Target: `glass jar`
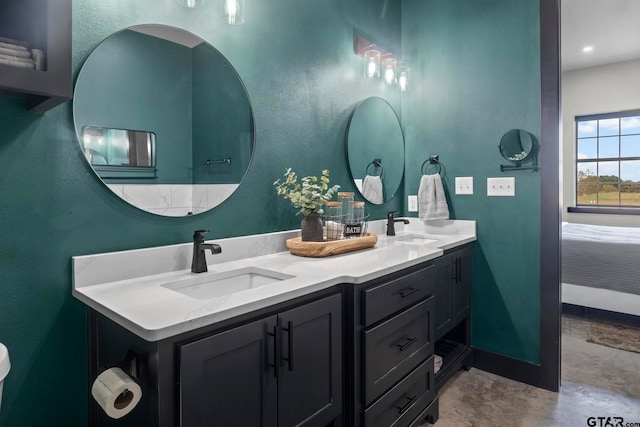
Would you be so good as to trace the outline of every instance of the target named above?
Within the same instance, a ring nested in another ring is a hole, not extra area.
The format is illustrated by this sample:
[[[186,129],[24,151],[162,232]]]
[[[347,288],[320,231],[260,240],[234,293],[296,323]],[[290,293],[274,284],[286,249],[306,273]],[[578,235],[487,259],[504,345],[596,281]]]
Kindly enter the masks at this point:
[[[332,201],[326,203],[324,211],[325,211],[325,216],[329,221],[329,219],[336,220],[341,220],[342,214],[342,203],[338,201]]]
[[[354,202],[349,202],[350,208],[350,216],[347,220],[344,234],[345,238],[360,237],[363,233],[365,228],[364,219],[364,202],[360,201]]]
[[[326,240],[338,240],[343,238],[343,226],[344,220],[342,212],[342,203],[338,201],[332,201],[325,204],[324,214],[325,236]]]
[[[354,192],[338,192],[338,200],[342,205],[342,216],[343,214],[346,222],[352,218],[352,206],[349,204],[354,201]]]
[[[363,221],[365,215],[364,206],[364,202],[360,201],[353,201],[355,202],[350,202],[351,210],[350,208],[351,214],[351,220],[355,223],[359,223]]]

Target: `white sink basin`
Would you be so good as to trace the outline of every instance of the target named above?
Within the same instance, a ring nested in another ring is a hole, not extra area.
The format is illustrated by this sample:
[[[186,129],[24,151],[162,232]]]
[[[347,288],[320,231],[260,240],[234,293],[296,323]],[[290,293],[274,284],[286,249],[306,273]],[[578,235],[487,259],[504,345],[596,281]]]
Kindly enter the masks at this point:
[[[254,267],[245,268],[219,273],[200,273],[192,277],[163,284],[161,286],[196,299],[204,300],[218,297],[250,289],[261,287],[295,277],[291,275]]]
[[[439,241],[437,239],[433,239],[425,236],[417,235],[408,235],[406,236],[400,236],[396,238],[396,242],[402,244],[421,245],[425,245]]]

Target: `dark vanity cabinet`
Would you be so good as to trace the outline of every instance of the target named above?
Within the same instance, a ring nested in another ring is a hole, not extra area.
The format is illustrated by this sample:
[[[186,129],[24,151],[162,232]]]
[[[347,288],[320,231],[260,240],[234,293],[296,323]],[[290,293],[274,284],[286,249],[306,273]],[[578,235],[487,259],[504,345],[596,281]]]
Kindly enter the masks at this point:
[[[30,48],[42,51],[42,69],[38,70],[14,66],[4,62],[0,63],[0,95],[26,98],[28,109],[34,112],[43,113],[65,101],[71,99],[73,93],[71,67],[71,38],[72,0],[2,0],[0,4],[0,38],[10,39],[28,43]],[[6,56],[7,51],[3,50]]]
[[[471,256],[471,245],[447,251],[442,257],[435,260],[436,279],[435,284],[436,303],[434,307],[435,329],[435,353],[441,357],[443,361],[441,369],[435,375],[436,389],[440,389],[449,378],[461,367],[467,369],[471,366],[470,317]]]
[[[420,425],[425,419],[435,423],[438,408],[434,385],[433,361],[434,345],[434,325],[433,320],[435,280],[435,264],[430,262],[381,278],[360,286],[353,286],[348,294],[352,311],[347,328],[348,334],[347,342],[351,352],[348,386],[348,426],[407,426]]]
[[[93,310],[89,310],[89,377],[92,382],[103,369],[118,365],[135,376],[143,391],[142,401],[130,414],[118,420],[108,418],[94,400],[90,401],[90,426],[138,427],[144,425],[164,427],[236,426],[375,427],[415,427],[438,419],[438,390],[458,369],[471,367],[470,316],[471,245],[467,245],[444,252],[443,256],[361,284],[342,284],[156,342],[148,342]],[[442,367],[436,372],[434,364],[438,356],[443,358]]]
[[[341,426],[343,414],[343,298],[340,288],[333,288],[221,322],[214,325],[157,342],[147,342],[94,311],[89,311],[89,370],[91,382],[103,369],[119,365],[128,372],[134,372],[143,391],[142,400],[131,413],[118,420],[108,418],[94,400],[90,399],[90,426],[156,426],[163,427],[244,426],[282,427],[301,426],[310,427]],[[134,362],[125,360],[131,353],[135,355]]]
[[[470,308],[470,283],[471,261],[471,247],[466,247],[446,254],[435,261],[435,270],[437,275],[435,292],[438,297],[438,302],[435,309],[435,339],[437,340],[443,337],[453,326],[468,317]]]
[[[208,425],[233,426],[325,426],[334,421],[342,412],[342,307],[340,295],[335,295],[260,320],[180,346],[180,410],[182,427],[198,427]]]

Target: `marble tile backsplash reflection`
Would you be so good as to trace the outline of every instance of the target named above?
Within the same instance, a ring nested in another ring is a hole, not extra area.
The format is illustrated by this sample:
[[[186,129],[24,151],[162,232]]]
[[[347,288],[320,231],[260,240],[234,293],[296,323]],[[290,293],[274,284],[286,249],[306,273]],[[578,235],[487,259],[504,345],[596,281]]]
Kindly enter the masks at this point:
[[[218,184],[200,185],[178,184],[107,184],[112,191],[128,202],[144,210],[161,215],[170,216],[183,216],[189,213],[197,214],[208,210],[220,204],[236,190],[239,184]]]

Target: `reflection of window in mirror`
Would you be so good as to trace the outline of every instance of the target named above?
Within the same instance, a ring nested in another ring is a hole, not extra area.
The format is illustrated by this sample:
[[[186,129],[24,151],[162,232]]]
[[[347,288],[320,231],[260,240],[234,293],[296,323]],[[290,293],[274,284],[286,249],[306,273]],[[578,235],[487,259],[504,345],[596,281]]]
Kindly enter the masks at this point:
[[[156,178],[155,161],[155,153],[156,149],[155,134],[151,132],[121,129],[116,129],[93,126],[84,126],[82,140],[83,150],[88,161],[98,170],[101,178]]]

